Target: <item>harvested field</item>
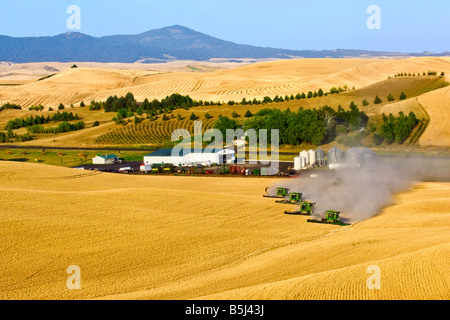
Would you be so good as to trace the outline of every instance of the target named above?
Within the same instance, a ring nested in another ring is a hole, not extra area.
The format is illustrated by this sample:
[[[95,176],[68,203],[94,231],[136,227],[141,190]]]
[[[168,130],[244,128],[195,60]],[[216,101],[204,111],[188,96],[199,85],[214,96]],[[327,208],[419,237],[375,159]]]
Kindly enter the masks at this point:
[[[224,178],[161,176],[127,176],[84,171],[37,164],[1,162],[0,167],[0,224],[1,261],[0,276],[0,299],[194,299],[199,298],[244,299],[449,299],[450,201],[450,183],[422,183],[394,198],[392,204],[375,217],[348,227],[305,223],[307,217],[289,216],[281,213],[289,207],[261,197],[266,186],[274,184],[278,179],[264,178]],[[367,269],[371,264],[381,267],[381,290],[369,290],[366,285]],[[81,290],[68,290],[66,268],[77,264],[81,269]]]

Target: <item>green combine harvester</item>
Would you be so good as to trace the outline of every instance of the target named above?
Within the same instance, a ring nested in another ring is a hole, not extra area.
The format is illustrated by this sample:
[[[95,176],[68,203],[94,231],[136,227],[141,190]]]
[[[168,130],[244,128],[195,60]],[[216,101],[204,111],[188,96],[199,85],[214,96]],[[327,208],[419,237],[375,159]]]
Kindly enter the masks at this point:
[[[310,219],[307,220],[307,222],[319,223],[330,224],[345,226],[346,225],[350,225],[348,224],[340,221],[340,212],[338,211],[331,210],[327,210],[325,214],[325,217],[320,220]]]
[[[313,211],[315,204],[316,203],[306,202],[308,201],[304,201],[299,204],[299,209],[296,211],[285,211],[285,214],[294,215],[311,215]]]
[[[284,200],[277,200],[276,203],[289,204],[300,204],[302,201],[302,193],[301,193],[294,192],[289,194],[288,199]]]
[[[287,188],[276,188],[276,192],[275,196],[272,196],[268,194],[268,191],[269,187],[268,187],[264,190],[266,191],[266,195],[263,195],[263,197],[272,198],[285,198],[289,196],[289,189]]]

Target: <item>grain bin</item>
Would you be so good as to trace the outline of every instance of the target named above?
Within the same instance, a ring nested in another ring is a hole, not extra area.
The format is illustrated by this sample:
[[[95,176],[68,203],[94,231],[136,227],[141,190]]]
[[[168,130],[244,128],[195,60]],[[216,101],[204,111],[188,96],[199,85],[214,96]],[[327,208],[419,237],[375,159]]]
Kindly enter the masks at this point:
[[[301,166],[301,158],[299,157],[295,157],[294,160],[294,170],[296,170],[297,171],[302,169]]]
[[[305,150],[304,149],[301,153],[300,151],[300,158],[305,158],[306,164],[305,162],[305,166],[310,164],[309,152]]]
[[[334,147],[328,151],[327,154],[327,158],[328,164],[334,164],[343,163],[344,161],[344,155],[343,151],[337,148],[338,147]]]
[[[345,153],[345,155],[346,163],[351,164],[356,164],[360,163],[362,156],[362,151],[360,148],[352,147],[353,148],[349,148]]]
[[[316,151],[316,161],[319,166],[321,166],[325,165],[325,154],[323,149],[319,148]]]
[[[312,149],[308,151],[309,155],[309,164],[311,165],[315,165],[316,163],[316,152]]]
[[[301,167],[301,169],[306,169],[307,163],[307,159],[304,157],[300,157]]]

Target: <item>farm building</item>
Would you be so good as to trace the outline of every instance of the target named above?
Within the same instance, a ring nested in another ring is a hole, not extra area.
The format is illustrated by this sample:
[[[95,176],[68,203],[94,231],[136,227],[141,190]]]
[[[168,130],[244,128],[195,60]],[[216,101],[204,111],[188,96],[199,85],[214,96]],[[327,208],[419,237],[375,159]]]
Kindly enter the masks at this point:
[[[187,149],[187,150],[180,149],[178,153],[173,154],[172,149],[161,149],[144,156],[144,164],[170,164],[178,166],[186,166],[198,164],[209,165],[214,164],[235,163],[235,151],[232,149],[202,149],[201,152],[195,152],[192,150]]]
[[[97,155],[96,157],[92,158],[92,163],[95,164],[103,165],[106,164],[111,164],[119,161],[119,159],[116,155],[112,154],[108,154],[106,155]]]

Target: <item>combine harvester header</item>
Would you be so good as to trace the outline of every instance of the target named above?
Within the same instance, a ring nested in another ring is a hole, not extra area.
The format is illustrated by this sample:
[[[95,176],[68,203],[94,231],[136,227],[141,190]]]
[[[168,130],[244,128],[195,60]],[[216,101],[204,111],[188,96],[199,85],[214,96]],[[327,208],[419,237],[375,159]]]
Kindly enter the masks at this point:
[[[340,211],[328,210],[325,212],[325,217],[320,220],[310,219],[307,220],[307,222],[318,223],[331,224],[345,226],[350,224],[346,223],[345,223],[341,221],[340,216]]]

